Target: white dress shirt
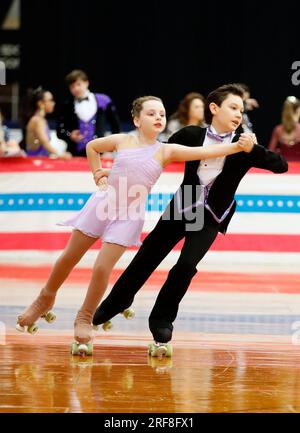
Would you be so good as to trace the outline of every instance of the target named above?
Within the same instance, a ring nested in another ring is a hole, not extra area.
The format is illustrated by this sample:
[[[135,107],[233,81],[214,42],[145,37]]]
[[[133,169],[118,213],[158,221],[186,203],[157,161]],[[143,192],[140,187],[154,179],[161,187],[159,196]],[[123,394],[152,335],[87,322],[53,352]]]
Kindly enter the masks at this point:
[[[84,97],[88,97],[88,100],[85,100],[80,102],[76,100],[74,104],[75,108],[75,112],[79,119],[80,119],[85,122],[88,122],[96,113],[98,108],[96,98],[94,94],[88,90],[87,90],[84,96]]]
[[[212,158],[205,160],[201,160],[197,172],[200,180],[200,184],[206,186],[210,184],[221,172],[223,168],[225,161],[226,156],[221,156],[223,157]],[[207,133],[203,143],[203,147],[205,147],[214,144],[223,144],[231,142],[236,132],[232,132],[232,134],[224,139],[224,141],[220,143],[212,138],[208,137]],[[217,132],[211,125],[211,129],[213,133],[218,134]],[[227,134],[219,134],[222,136]]]

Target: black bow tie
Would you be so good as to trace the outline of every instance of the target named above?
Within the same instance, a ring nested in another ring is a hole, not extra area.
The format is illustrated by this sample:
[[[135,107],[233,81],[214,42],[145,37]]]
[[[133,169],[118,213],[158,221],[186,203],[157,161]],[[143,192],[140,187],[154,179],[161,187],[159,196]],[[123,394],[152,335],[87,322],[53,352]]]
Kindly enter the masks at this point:
[[[89,99],[88,95],[87,97],[81,98],[76,99],[76,101],[80,103],[80,102],[84,101],[88,101]]]

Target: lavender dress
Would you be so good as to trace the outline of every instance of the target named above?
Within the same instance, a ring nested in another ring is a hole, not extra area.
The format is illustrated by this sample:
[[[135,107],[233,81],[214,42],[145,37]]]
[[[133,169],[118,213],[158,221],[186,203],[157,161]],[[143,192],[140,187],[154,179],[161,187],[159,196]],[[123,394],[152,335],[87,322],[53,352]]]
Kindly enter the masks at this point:
[[[158,161],[154,158],[154,155],[163,143],[157,142],[155,144],[144,147],[122,149],[118,151],[108,178],[107,189],[104,191],[99,190],[92,195],[82,209],[73,217],[65,221],[58,223],[58,225],[71,226],[89,236],[97,238],[101,238],[103,242],[115,243],[124,246],[141,246],[140,237],[144,222],[145,204],[149,193],[152,187],[159,177],[162,171],[162,167]]]

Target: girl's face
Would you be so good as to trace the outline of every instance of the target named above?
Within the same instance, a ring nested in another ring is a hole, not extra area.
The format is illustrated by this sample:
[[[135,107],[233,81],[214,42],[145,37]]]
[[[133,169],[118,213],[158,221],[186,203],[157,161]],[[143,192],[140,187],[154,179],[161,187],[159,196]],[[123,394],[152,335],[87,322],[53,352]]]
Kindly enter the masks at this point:
[[[40,101],[39,106],[44,110],[46,114],[49,114],[53,112],[54,111],[55,103],[52,93],[47,91],[47,92],[44,93],[44,97],[42,101]]]
[[[137,128],[141,129],[144,133],[153,135],[154,134],[158,134],[162,132],[165,128],[166,124],[166,116],[165,109],[161,101],[154,100],[148,100],[143,103],[143,106],[139,116],[134,118],[134,123]]]
[[[189,108],[189,118],[191,119],[195,119],[199,122],[203,121],[204,117],[204,104],[202,100],[198,98],[196,98],[192,100]]]

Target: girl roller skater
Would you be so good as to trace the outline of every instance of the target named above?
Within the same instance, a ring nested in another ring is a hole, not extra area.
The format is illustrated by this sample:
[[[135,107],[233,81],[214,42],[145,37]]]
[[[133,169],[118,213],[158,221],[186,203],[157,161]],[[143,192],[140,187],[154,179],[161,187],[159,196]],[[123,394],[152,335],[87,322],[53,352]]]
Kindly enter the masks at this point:
[[[92,355],[92,317],[107,287],[111,271],[128,246],[134,245],[141,246],[140,237],[144,221],[144,212],[147,196],[165,166],[174,161],[189,161],[216,157],[246,151],[250,140],[242,137],[238,143],[212,145],[207,148],[186,146],[174,144],[165,145],[157,140],[158,135],[165,129],[166,117],[164,106],[160,98],[150,96],[137,98],[133,103],[132,110],[133,123],[137,129],[137,135],[129,134],[114,134],[110,136],[93,140],[87,144],[87,157],[96,185],[100,188],[90,198],[82,209],[73,218],[58,224],[70,226],[74,228],[65,250],[55,263],[47,282],[34,302],[18,317],[17,329],[34,333],[37,329],[35,323],[41,316],[50,322],[55,317],[50,313],[55,301],[56,293],[71,271],[98,238],[102,238],[102,246],[94,265],[91,278],[85,299],[76,316],[74,324],[74,342],[71,349],[72,354]],[[99,153],[116,151],[116,156],[110,173],[102,169]]]

